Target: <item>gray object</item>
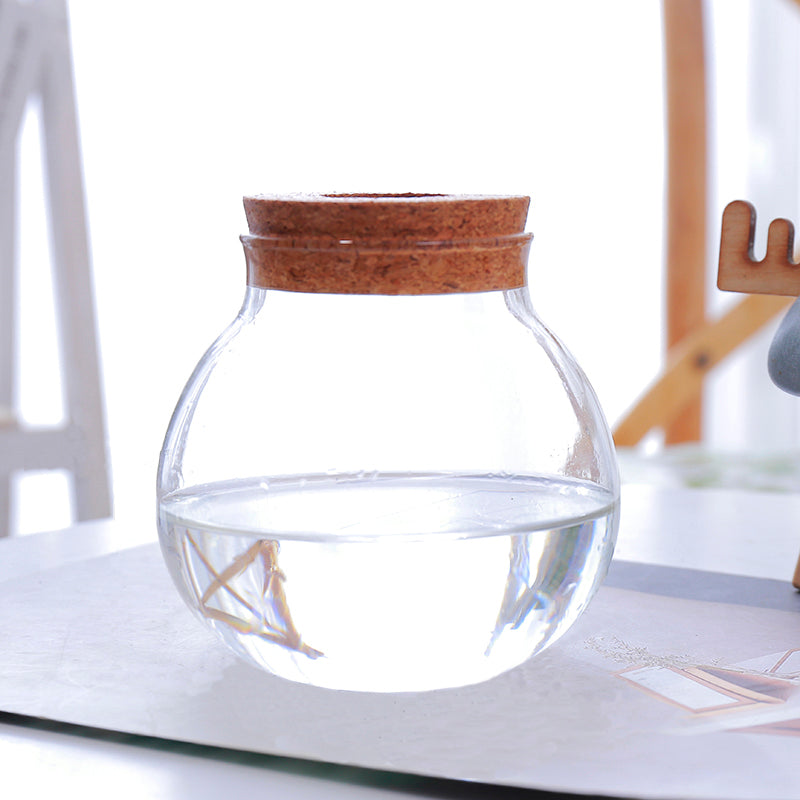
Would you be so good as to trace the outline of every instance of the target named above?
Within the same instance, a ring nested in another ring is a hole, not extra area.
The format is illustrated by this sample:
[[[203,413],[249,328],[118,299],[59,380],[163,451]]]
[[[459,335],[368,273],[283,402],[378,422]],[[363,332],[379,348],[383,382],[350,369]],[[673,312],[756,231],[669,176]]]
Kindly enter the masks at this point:
[[[768,370],[771,379],[779,388],[788,393],[800,396],[800,297],[788,309],[771,343],[768,355]]]

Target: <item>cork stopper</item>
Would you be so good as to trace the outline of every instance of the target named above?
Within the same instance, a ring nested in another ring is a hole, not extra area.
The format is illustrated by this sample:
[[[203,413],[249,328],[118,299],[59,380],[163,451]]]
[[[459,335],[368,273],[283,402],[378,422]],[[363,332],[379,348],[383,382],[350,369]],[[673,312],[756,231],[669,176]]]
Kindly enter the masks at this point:
[[[501,290],[524,286],[527,256],[532,236],[524,230],[530,198],[522,196],[427,195],[410,194],[368,195],[304,195],[244,197],[244,205],[250,233],[241,237],[247,260],[249,286],[301,292],[410,295]]]

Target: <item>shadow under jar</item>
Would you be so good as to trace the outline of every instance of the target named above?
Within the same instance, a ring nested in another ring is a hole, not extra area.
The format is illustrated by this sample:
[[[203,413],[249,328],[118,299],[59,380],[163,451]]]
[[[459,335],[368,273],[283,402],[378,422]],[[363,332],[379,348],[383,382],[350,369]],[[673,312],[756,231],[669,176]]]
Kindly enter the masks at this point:
[[[236,652],[265,670],[291,680],[332,688],[376,692],[429,690],[481,682],[515,667],[559,638],[584,610],[607,572],[618,527],[619,479],[612,438],[594,393],[576,362],[533,312],[525,279],[531,235],[524,232],[529,198],[516,196],[389,195],[302,195],[245,197],[247,285],[242,309],[197,365],[176,407],[165,438],[158,470],[158,524],[164,559],[185,602]]]

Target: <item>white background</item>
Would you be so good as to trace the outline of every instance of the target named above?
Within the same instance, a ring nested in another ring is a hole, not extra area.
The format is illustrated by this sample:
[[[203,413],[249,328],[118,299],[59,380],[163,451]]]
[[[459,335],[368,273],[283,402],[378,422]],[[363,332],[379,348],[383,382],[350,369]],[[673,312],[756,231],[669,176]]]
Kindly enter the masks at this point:
[[[528,227],[535,235],[528,276],[535,308],[573,352],[593,383],[612,424],[659,371],[662,343],[664,140],[661,14],[658,0],[548,2],[544,0],[357,2],[294,2],[141,0],[134,4],[69,0],[69,10],[117,518],[153,526],[155,469],[161,441],[179,392],[201,353],[237,312],[244,290],[244,262],[238,237],[246,228],[240,200],[244,194],[304,191],[520,193],[533,198]],[[754,165],[780,171],[782,164],[768,137],[754,135],[751,117],[753,24],[748,0],[717,0],[709,5],[713,159],[710,217],[715,222],[728,200],[749,196]],[[52,328],[36,109],[32,105],[20,137],[22,381],[19,402],[25,421],[47,424],[62,415],[57,393],[57,350]],[[36,475],[19,484],[18,530],[53,528],[66,522],[57,479]],[[760,11],[776,14],[786,50],[796,59],[798,10],[787,0],[759,0]],[[709,433],[717,445],[742,446],[745,427],[724,420]],[[764,216],[796,215],[796,180],[786,208],[763,208]],[[791,117],[796,104],[784,85],[775,105]],[[46,484],[54,503],[31,502]],[[711,292],[711,310],[729,302]],[[758,89],[778,91],[772,78]]]

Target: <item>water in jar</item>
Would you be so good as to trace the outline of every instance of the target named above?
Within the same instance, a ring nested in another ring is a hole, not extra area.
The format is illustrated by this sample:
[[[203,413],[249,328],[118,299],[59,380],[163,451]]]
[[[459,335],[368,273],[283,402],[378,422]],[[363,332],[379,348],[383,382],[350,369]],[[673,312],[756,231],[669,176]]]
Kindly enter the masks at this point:
[[[360,691],[419,691],[480,682],[513,668],[558,638],[584,609],[605,574],[612,555],[617,525],[618,499],[593,483],[559,478],[494,475],[370,474],[249,479],[195,487],[162,498],[158,525],[167,565],[185,600],[235,652],[278,676],[319,686]]]

